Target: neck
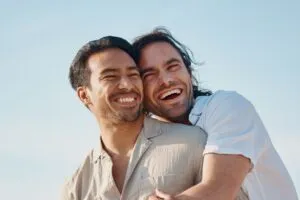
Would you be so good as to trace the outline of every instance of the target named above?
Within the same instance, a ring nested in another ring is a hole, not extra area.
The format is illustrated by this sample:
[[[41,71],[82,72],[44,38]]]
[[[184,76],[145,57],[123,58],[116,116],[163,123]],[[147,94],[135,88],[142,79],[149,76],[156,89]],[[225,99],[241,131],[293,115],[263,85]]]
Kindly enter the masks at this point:
[[[172,122],[177,123],[185,124],[190,125],[191,125],[190,121],[189,120],[189,116],[190,115],[187,114],[183,115],[173,119]]]
[[[101,129],[101,138],[103,143],[103,147],[107,152],[109,155],[113,157],[118,156],[130,156],[130,154],[135,144],[137,138],[141,131],[143,126],[144,116],[145,115],[141,115],[138,119],[132,122],[117,122],[117,123],[104,119],[98,121],[99,125]]]
[[[170,120],[166,118],[156,115],[153,115],[152,117],[161,121],[168,122],[178,123],[190,125],[192,124],[190,123],[188,117],[182,117]]]
[[[190,111],[191,111],[193,106],[195,102],[195,99],[193,98],[191,98],[188,105],[188,110],[187,108],[186,112],[181,115],[176,117],[171,120],[172,122],[185,124],[187,125],[191,125],[190,120],[189,122],[189,117]]]
[[[182,116],[178,117],[178,120],[175,119],[174,122],[179,123],[187,124],[188,125],[192,125],[189,120],[189,116],[192,109],[195,103],[195,98],[192,98],[188,109]]]

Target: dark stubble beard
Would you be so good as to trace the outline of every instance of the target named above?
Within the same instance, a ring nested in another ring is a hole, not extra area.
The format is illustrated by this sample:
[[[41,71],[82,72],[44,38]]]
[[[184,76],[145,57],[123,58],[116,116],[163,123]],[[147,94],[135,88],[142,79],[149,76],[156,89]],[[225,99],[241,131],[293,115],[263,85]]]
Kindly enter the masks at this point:
[[[133,122],[137,120],[141,115],[143,112],[143,104],[139,105],[139,109],[134,113],[116,112],[112,112],[114,111],[107,112],[107,119],[111,119],[116,123]]]

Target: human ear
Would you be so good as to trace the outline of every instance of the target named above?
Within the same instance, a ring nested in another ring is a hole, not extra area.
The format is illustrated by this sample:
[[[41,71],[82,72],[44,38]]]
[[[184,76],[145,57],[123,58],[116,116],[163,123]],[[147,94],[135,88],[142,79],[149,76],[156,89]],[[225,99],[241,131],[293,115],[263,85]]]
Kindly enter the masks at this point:
[[[76,91],[77,91],[77,94],[82,103],[86,106],[89,107],[90,104],[92,104],[91,99],[88,92],[86,87],[82,86],[78,87]]]

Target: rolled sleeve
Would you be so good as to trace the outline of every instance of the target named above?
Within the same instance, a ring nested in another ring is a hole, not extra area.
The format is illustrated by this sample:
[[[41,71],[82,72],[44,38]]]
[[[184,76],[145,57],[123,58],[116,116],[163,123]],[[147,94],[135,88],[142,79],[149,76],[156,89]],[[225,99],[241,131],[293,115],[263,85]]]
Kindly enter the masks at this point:
[[[258,158],[265,149],[268,136],[267,132],[252,104],[242,96],[235,92],[219,91],[212,96],[203,109],[201,116],[202,120],[197,120],[196,124],[204,129],[208,135],[207,143],[205,147],[204,154],[212,153],[241,155],[250,159],[254,166],[257,162]]]

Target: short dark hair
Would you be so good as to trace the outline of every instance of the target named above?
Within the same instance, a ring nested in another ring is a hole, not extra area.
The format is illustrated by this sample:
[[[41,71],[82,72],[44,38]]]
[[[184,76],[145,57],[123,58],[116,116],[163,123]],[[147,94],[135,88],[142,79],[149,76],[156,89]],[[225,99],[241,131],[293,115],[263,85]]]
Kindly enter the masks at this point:
[[[114,36],[106,36],[96,40],[90,41],[82,47],[80,48],[72,62],[72,63],[69,70],[69,80],[73,89],[76,90],[78,87],[83,86],[90,86],[90,77],[91,73],[90,69],[87,65],[86,63],[88,59],[92,54],[103,51],[110,48],[118,48],[126,52],[135,62],[137,61],[137,57],[135,49],[132,46],[128,41],[122,38]]]
[[[137,52],[137,61],[139,62],[140,60],[141,50],[148,45],[157,42],[166,42],[168,43],[175,48],[180,55],[188,71],[191,76],[193,85],[193,93],[195,99],[198,96],[207,96],[212,94],[212,92],[208,90],[199,89],[199,85],[198,81],[192,72],[193,72],[192,64],[196,65],[200,65],[193,59],[193,54],[191,50],[183,44],[181,43],[173,37],[170,31],[163,27],[157,27],[151,32],[147,34],[139,36],[134,40],[133,45]]]

